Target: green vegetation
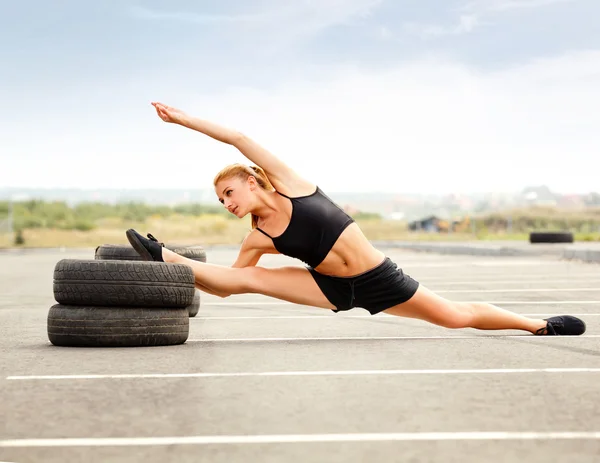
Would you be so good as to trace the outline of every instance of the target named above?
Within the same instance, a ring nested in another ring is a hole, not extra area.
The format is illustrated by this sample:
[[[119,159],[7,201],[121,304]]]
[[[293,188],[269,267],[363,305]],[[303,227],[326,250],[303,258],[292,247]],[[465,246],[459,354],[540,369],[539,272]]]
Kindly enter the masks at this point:
[[[133,227],[173,242],[205,244],[240,244],[250,229],[250,219],[239,220],[220,206],[210,206],[196,203],[172,206],[152,206],[139,202],[114,204],[100,203],[83,203],[72,205],[59,201],[31,200],[13,203],[13,217],[15,234],[11,237],[0,234],[0,247],[17,246],[43,247],[52,246],[96,246],[103,243],[125,243],[124,230]],[[468,217],[467,215],[452,217],[460,226],[451,233],[410,232],[406,221],[388,220],[376,213],[359,212],[351,214],[370,240],[527,240],[529,232],[536,230],[564,230],[574,232],[576,241],[600,241],[600,208],[589,208],[577,211],[540,207],[521,210],[512,210]],[[8,202],[0,202],[0,222],[8,213]]]
[[[569,210],[546,207],[535,207],[527,209],[516,209],[500,213],[496,212],[472,218],[474,222],[472,228],[479,239],[486,239],[499,236],[503,239],[509,239],[500,235],[527,235],[533,231],[569,231],[574,233],[577,239],[586,241],[597,240],[600,233],[600,208],[588,208],[584,210]]]
[[[149,217],[158,217],[167,218],[178,215],[187,216],[198,216],[206,214],[221,215],[226,218],[229,214],[222,208],[197,204],[172,206],[151,206],[138,202],[132,202],[114,205],[103,203],[81,203],[73,206],[61,201],[49,202],[38,200],[31,200],[13,203],[14,230],[37,229],[44,228],[51,229],[89,231],[97,228],[100,220],[108,218],[119,219],[124,222],[144,223]],[[8,215],[8,201],[0,202],[0,216]]]

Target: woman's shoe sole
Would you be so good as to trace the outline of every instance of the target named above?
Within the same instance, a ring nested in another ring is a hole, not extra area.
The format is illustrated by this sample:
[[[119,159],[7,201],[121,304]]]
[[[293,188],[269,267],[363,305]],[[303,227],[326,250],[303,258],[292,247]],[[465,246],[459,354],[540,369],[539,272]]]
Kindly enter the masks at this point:
[[[151,254],[141,242],[132,228],[126,231],[126,236],[128,240],[132,246],[144,260],[149,261],[154,261]]]

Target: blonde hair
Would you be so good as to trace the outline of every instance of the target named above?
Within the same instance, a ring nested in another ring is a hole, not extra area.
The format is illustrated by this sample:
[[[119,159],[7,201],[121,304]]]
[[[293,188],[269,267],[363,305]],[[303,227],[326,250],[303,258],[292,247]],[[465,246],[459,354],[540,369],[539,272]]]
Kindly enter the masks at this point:
[[[223,180],[237,177],[245,181],[251,176],[255,178],[259,186],[264,189],[270,191],[275,191],[275,189],[270,182],[266,174],[262,168],[257,166],[249,166],[238,163],[225,166],[215,177],[213,183],[214,187],[219,182]],[[258,216],[251,214],[251,225],[253,229],[257,227],[258,220]]]

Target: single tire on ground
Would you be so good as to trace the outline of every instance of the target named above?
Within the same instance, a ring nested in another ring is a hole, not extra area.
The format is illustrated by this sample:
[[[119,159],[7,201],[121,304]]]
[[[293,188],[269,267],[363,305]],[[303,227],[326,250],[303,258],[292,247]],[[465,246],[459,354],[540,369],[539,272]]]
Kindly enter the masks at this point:
[[[574,243],[574,237],[573,233],[569,232],[531,232],[529,239],[530,243]]]
[[[87,347],[116,347],[159,346],[183,344],[189,336],[189,317],[186,309],[176,309],[154,308],[69,306],[58,304],[51,306],[47,318],[47,330],[49,339],[52,344],[58,346]]]
[[[196,290],[192,304],[187,307],[189,315],[189,317],[194,317],[198,314],[200,306],[201,306],[201,300],[200,291]]]
[[[95,251],[95,260],[129,260],[142,261],[143,259],[131,245],[125,245],[105,244],[97,247]],[[206,262],[206,254],[205,249],[201,246],[186,246],[174,244],[165,244],[165,247],[174,252],[184,257],[201,262]]]
[[[193,303],[195,293],[194,274],[188,265],[158,262],[110,261],[62,259],[55,265],[53,289],[56,302],[65,305],[73,305],[117,307],[185,308]]]

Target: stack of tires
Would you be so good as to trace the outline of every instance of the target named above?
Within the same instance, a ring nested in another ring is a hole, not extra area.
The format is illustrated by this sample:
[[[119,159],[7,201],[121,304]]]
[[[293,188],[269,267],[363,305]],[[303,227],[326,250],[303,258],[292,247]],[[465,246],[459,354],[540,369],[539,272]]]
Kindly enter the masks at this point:
[[[165,346],[185,343],[189,335],[189,318],[196,315],[200,306],[199,293],[196,289],[193,271],[188,265],[159,262],[144,262],[131,246],[113,245],[102,245],[97,248],[94,260],[63,259],[56,264],[54,271],[53,292],[57,303],[50,308],[47,320],[48,337],[51,343],[58,346],[101,347]],[[170,248],[181,254],[205,262],[206,255],[200,246]]]

